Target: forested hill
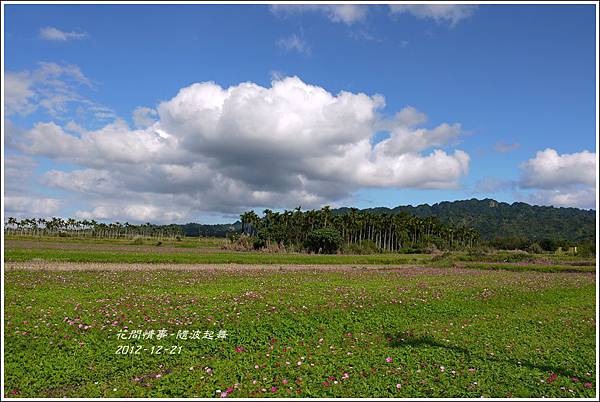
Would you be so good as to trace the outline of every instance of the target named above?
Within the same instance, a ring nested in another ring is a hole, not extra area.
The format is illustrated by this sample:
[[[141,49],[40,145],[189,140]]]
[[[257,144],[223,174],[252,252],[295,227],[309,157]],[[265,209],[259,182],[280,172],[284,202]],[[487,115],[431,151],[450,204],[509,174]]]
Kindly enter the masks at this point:
[[[472,227],[479,231],[482,239],[490,240],[501,237],[513,237],[526,238],[531,240],[542,239],[550,239],[576,241],[595,240],[595,232],[596,212],[592,210],[583,210],[575,208],[559,208],[543,206],[535,206],[520,202],[510,204],[489,199],[480,200],[473,199],[449,202],[443,202],[431,205],[425,204],[417,206],[399,206],[393,209],[381,207],[365,209],[374,213],[396,214],[403,212],[420,217],[435,216],[443,222],[454,225],[463,225]],[[340,208],[332,211],[335,215],[350,212],[350,208]]]

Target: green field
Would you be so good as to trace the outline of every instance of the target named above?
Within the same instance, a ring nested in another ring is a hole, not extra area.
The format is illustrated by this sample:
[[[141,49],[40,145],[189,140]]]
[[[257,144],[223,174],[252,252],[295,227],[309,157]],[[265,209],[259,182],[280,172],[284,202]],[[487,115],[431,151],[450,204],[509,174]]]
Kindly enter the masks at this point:
[[[595,260],[569,255],[516,253],[512,252],[497,252],[489,254],[473,254],[457,252],[434,256],[429,254],[408,254],[386,253],[363,255],[321,255],[298,253],[275,253],[230,251],[222,248],[226,243],[225,239],[203,238],[199,239],[185,238],[180,241],[166,240],[158,247],[155,239],[139,239],[135,241],[122,239],[42,238],[10,237],[5,243],[4,260],[11,262],[37,261],[60,262],[95,263],[99,262],[136,264],[141,263],[222,264],[335,264],[419,265],[439,267],[454,267],[484,269],[529,270],[544,272],[595,272]]]
[[[570,270],[596,270],[591,262],[551,256],[515,257],[508,255],[480,256],[478,261],[464,253],[441,256],[383,254],[366,256],[239,253],[229,252],[176,252],[163,248],[159,251],[87,250],[35,247],[24,248],[8,241],[5,253],[5,394],[9,397],[513,397],[594,397],[596,393],[596,370],[595,273]],[[153,339],[128,339],[118,339],[117,334],[131,334],[133,330],[155,331]],[[206,257],[205,263],[234,258],[243,264],[192,265]],[[209,330],[215,336],[223,329],[223,339],[202,339]],[[177,331],[188,331],[188,339],[177,339]],[[97,270],[98,264],[112,259],[105,270]],[[159,340],[154,337],[163,328],[168,336]],[[193,263],[160,265],[158,261]]]

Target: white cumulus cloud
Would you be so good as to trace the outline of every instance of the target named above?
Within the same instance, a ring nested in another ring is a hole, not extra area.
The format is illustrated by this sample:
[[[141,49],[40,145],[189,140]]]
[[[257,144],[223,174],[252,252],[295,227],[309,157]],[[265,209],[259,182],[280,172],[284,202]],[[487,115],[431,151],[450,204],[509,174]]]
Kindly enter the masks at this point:
[[[544,150],[537,152],[536,156],[521,165],[522,173],[520,185],[525,188],[530,188],[553,189],[559,187],[570,187],[581,184],[586,185],[595,185],[596,177],[596,157],[595,153],[586,151],[570,154],[564,154],[560,155],[556,150],[548,148]]]
[[[51,170],[41,178],[48,185],[85,195],[92,209],[80,211],[79,216],[110,218],[109,214],[133,220],[183,219],[197,212],[235,213],[250,208],[316,207],[348,197],[360,188],[372,187],[419,188],[453,188],[468,172],[470,159],[468,154],[458,149],[441,149],[454,146],[462,131],[459,124],[442,124],[432,129],[417,128],[427,117],[413,108],[404,110],[385,123],[391,136],[373,146],[372,138],[381,128],[381,110],[385,104],[383,96],[343,91],[335,95],[321,87],[307,84],[297,77],[275,79],[269,88],[248,82],[225,88],[213,82],[197,83],[181,89],[175,97],[159,104],[155,121],[132,130],[124,121],[118,120],[97,130],[87,131],[68,123],[66,128],[52,122],[38,124],[11,137],[15,148],[28,155],[38,155],[81,166],[71,171]],[[150,205],[137,215],[125,206]]]
[[[532,201],[536,203],[560,206],[567,206],[585,208],[594,208],[596,204],[596,153],[585,151],[569,154],[560,154],[554,149],[548,148],[537,153],[535,157],[521,164],[521,177],[519,181],[520,188],[537,190],[531,196]]]

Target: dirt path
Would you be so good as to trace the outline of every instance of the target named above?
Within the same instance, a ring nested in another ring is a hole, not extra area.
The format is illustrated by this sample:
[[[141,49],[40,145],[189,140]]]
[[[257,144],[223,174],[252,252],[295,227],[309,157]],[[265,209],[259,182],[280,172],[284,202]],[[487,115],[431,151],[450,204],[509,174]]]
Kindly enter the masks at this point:
[[[464,268],[442,268],[408,265],[371,265],[349,264],[322,265],[310,264],[305,265],[281,264],[170,264],[126,263],[85,263],[63,262],[28,261],[30,262],[5,262],[4,266],[5,272],[19,270],[42,271],[155,271],[166,270],[214,273],[263,273],[302,272],[318,274],[329,272],[365,273],[369,272],[381,274],[391,274],[410,277],[419,276],[437,276],[460,275],[478,276],[485,275],[537,275],[541,276],[562,275],[583,275],[594,281],[596,274],[591,272],[563,273],[546,273],[530,271],[524,272],[517,272],[501,270],[483,270]]]
[[[61,262],[29,261],[27,262],[5,262],[5,271],[18,270],[51,271],[129,271],[142,270],[146,271],[155,270],[209,271],[234,272],[238,271],[269,272],[297,271],[334,272],[351,272],[377,271],[400,272],[414,275],[418,274],[431,275],[437,275],[450,272],[455,273],[463,272],[472,274],[477,271],[469,269],[458,269],[423,267],[408,265],[368,265],[352,264],[344,265],[338,264],[326,265],[308,264],[304,265],[286,264],[163,264],[133,263],[89,263]]]

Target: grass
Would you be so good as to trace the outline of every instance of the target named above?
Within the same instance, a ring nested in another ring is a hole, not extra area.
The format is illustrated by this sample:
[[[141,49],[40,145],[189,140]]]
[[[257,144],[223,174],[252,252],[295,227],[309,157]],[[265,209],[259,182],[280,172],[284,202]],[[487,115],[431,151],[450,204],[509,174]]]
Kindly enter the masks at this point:
[[[437,256],[426,254],[402,254],[386,253],[367,255],[313,255],[297,253],[242,252],[217,249],[223,244],[224,239],[208,238],[184,238],[180,242],[173,240],[166,241],[160,246],[155,246],[156,239],[140,239],[133,244],[129,239],[41,238],[39,243],[32,237],[18,239],[13,235],[6,244],[4,260],[8,262],[42,261],[55,262],[90,263],[104,262],[111,263],[136,263],[237,264],[320,264],[347,265],[355,264],[380,265],[424,265],[436,267],[461,267],[492,270],[502,269],[516,271],[531,270],[541,272],[595,272],[595,261],[574,256],[547,254],[532,254],[520,252],[472,253],[462,252],[452,252]],[[68,247],[77,244],[78,248]],[[30,240],[25,242],[20,242],[16,240]],[[82,244],[90,246],[87,250]],[[95,249],[94,245],[103,245]]]
[[[192,253],[163,253],[159,251],[154,253],[144,252],[126,252],[128,253],[105,251],[71,250],[59,249],[28,249],[15,248],[11,249],[5,249],[4,260],[8,262],[39,260],[59,262],[77,262],[81,263],[90,262],[151,263],[177,263],[216,264],[230,263],[247,264],[378,264],[386,265],[395,264],[412,264],[424,261],[431,258],[427,255],[412,254],[408,255],[392,254],[360,255],[316,255],[289,253],[230,252]]]
[[[229,397],[594,397],[596,369],[595,277],[584,273],[551,273],[472,270],[472,275],[456,269],[408,268],[397,270],[350,270],[346,272],[280,272],[240,269],[234,272],[204,271],[29,271],[9,270],[5,272],[5,392],[9,397],[217,397],[230,388]],[[119,340],[116,333],[125,330],[164,330],[176,334],[178,330],[227,331],[226,339],[177,340],[172,335],[162,340]],[[151,354],[148,350],[159,345],[181,347],[180,354]],[[140,354],[115,354],[120,345],[141,345]]]
[[[538,265],[534,264],[528,265],[504,264],[483,263],[477,262],[468,263],[457,265],[460,267],[485,270],[497,270],[520,271],[552,272],[595,272],[596,268],[593,266],[558,265]]]
[[[219,248],[227,242],[226,238],[206,237],[183,237],[179,240],[168,238],[161,239],[146,237],[137,237],[133,239],[129,238],[114,238],[80,237],[39,236],[15,235],[7,235],[4,240],[13,241],[32,241],[46,243],[69,244],[98,244],[128,246],[144,245],[153,246],[160,240],[164,246],[184,248]]]

